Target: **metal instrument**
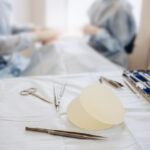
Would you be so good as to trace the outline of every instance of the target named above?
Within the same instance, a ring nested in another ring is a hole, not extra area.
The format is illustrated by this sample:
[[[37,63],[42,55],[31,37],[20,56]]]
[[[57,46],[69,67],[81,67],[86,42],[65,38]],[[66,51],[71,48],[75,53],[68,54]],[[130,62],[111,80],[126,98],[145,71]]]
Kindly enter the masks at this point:
[[[58,94],[58,92],[55,86],[55,84],[53,88],[54,101],[55,107],[57,112],[59,110],[60,104],[60,100],[64,94],[65,90],[67,84],[64,84],[64,85],[59,92]]]
[[[123,84],[113,80],[107,79],[107,78],[102,76],[99,80],[101,84],[102,83],[105,82],[114,87],[115,88],[119,88],[117,89],[122,88],[125,86]]]
[[[38,128],[34,128],[26,127],[26,129],[25,127],[26,131],[30,131],[44,133],[50,134],[56,136],[66,137],[79,139],[94,140],[105,140],[106,138],[102,136],[99,136],[90,134],[75,132],[66,131],[56,130],[48,129]]]
[[[37,90],[36,88],[29,88],[31,89],[24,90],[20,92],[20,95],[25,96],[27,96],[31,95],[41,100],[50,104],[51,104],[53,103],[48,100],[36,94]]]

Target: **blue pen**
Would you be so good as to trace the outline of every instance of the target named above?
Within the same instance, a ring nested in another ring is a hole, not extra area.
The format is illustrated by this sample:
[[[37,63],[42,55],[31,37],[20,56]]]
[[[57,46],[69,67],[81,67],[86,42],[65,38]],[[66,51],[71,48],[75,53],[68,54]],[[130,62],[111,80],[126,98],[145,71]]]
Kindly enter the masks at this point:
[[[150,89],[148,88],[143,84],[142,84],[140,80],[135,77],[131,74],[129,77],[135,84],[135,86],[145,93],[145,94],[149,94],[149,91]]]
[[[124,76],[130,80],[130,83],[131,81],[134,87],[134,84],[136,88],[137,88],[143,93],[149,96],[150,96],[150,80],[149,82],[150,77],[147,73],[146,75],[146,72],[138,71],[140,72],[136,71],[128,72],[130,71],[126,72],[122,75]]]
[[[150,89],[150,81],[143,72],[139,72],[139,75],[143,77],[145,79],[143,80],[142,78],[142,81],[145,81],[149,87]],[[140,78],[141,80],[141,77]]]
[[[137,85],[141,85],[139,86],[144,88],[145,88],[145,89],[150,87],[144,82],[137,78],[136,76],[132,75],[131,74],[131,78],[136,82],[137,82]],[[143,85],[144,86],[142,86],[142,85]]]
[[[148,81],[150,82],[150,75],[149,75],[145,73],[143,73]]]
[[[150,87],[148,86],[147,85],[145,82],[141,82],[138,78],[132,75],[131,74],[131,79],[134,79],[135,83],[136,81],[136,85],[139,89],[140,87],[140,91],[141,90],[146,94],[150,95]]]

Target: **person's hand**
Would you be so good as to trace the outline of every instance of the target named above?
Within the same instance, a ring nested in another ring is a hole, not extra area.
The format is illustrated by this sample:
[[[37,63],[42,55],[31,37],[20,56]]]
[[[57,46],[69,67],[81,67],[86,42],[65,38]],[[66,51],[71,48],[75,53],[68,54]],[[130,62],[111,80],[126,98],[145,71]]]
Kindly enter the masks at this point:
[[[55,41],[59,38],[60,33],[54,30],[42,30],[44,31],[39,31],[35,32],[36,37],[36,41],[40,42],[45,45],[45,44],[49,44]]]
[[[40,32],[50,30],[46,27],[34,26],[32,28],[32,32]]]
[[[92,25],[87,25],[83,27],[83,33],[89,35],[93,35],[97,34],[100,30],[101,29],[97,27]]]

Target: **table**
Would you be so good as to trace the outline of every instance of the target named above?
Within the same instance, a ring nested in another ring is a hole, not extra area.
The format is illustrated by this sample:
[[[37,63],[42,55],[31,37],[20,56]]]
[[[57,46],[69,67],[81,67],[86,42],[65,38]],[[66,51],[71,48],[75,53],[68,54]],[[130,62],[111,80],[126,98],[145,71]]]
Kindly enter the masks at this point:
[[[48,150],[52,149],[67,150],[101,150],[99,149],[108,150],[149,150],[150,145],[149,141],[150,137],[150,104],[146,100],[139,98],[135,95],[126,87],[121,90],[113,90],[119,97],[126,111],[126,116],[124,124],[119,125],[107,130],[94,132],[88,131],[83,132],[101,135],[108,137],[108,140],[104,141],[91,141],[72,139],[54,136],[45,134],[28,132],[25,131],[25,126],[57,129],[79,131],[83,131],[77,128],[69,122],[65,114],[67,107],[72,100],[78,96],[83,88],[98,81],[99,77],[102,75],[118,81],[123,82],[121,75],[123,70],[114,71],[108,70],[106,71],[102,71],[98,73],[79,74],[71,75],[52,76],[34,77],[13,79],[9,79],[0,81],[0,150],[42,150],[40,149]],[[50,105],[33,97],[22,97],[19,93],[21,90],[29,88],[34,87],[38,88],[39,94],[49,99],[53,100],[53,85],[62,86],[65,82],[67,82],[67,86],[64,95],[61,100],[61,108],[59,113],[57,113],[53,105]]]

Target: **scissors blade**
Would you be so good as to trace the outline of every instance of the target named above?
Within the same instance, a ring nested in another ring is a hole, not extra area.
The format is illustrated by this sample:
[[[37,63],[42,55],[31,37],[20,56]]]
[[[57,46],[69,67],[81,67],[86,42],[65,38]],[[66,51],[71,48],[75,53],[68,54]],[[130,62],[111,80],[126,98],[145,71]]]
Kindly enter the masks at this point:
[[[44,98],[43,98],[40,96],[34,93],[30,94],[46,102],[50,104],[52,104],[52,102],[47,100]]]

